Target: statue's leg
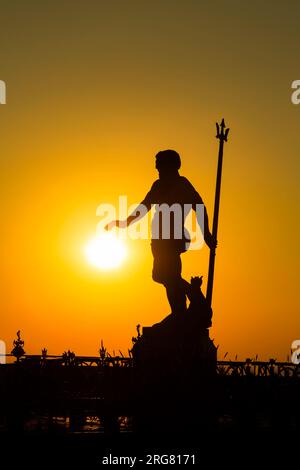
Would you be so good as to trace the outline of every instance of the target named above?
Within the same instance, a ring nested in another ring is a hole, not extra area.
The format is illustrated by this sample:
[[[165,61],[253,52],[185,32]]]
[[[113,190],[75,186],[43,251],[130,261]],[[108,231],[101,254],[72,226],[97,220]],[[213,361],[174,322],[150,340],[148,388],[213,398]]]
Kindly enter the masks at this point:
[[[189,301],[191,301],[191,284],[183,278],[181,276],[181,282],[182,288],[184,291],[186,296],[188,297]]]
[[[166,283],[165,284],[166,291],[168,300],[173,314],[180,314],[185,313],[187,308],[186,303],[186,294],[181,281],[181,278],[175,279]]]
[[[182,265],[179,251],[174,250],[173,246],[166,243],[161,244],[157,243],[152,245],[153,265],[152,277],[154,281],[162,284],[165,286],[168,300],[172,311],[172,313],[182,313],[186,311],[186,295],[189,290],[189,283],[181,277],[181,273]]]

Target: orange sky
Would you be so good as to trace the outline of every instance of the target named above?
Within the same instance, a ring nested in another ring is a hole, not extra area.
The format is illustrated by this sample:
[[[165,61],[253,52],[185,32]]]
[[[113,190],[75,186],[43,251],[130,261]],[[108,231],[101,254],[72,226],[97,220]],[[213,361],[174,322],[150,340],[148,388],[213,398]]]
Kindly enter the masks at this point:
[[[7,105],[0,106],[1,216],[1,308],[0,339],[6,340],[9,351],[17,329],[21,329],[27,353],[38,353],[43,347],[58,355],[68,348],[82,355],[96,355],[102,338],[109,350],[126,352],[137,323],[149,326],[170,313],[163,287],[152,282],[149,240],[129,242],[129,258],[118,271],[102,272],[90,266],[84,257],[84,246],[96,231],[96,208],[101,202],[117,204],[119,194],[126,194],[132,203],[140,202],[156,177],[154,155],[159,149],[174,148],[182,155],[182,174],[189,178],[200,193],[212,217],[218,142],[215,138],[215,122],[224,116],[232,132],[225,150],[213,305],[214,321],[211,336],[220,347],[220,359],[227,350],[230,358],[251,356],[286,358],[292,341],[300,338],[298,286],[299,252],[299,139],[300,107],[291,103],[291,82],[299,78],[300,6],[296,0],[285,3],[280,1],[227,2],[165,1],[26,1],[16,1],[1,4],[0,59],[0,78],[7,84]],[[206,249],[183,255],[184,277],[199,274],[207,276],[208,253]]]

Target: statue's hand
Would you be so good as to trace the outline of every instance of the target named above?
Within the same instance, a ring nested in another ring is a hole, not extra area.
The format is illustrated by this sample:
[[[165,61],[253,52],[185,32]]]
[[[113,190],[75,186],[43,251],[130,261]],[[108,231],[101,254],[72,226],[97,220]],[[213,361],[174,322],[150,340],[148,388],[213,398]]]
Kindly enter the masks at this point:
[[[206,243],[210,249],[214,249],[216,248],[218,243],[216,239],[211,235],[213,234],[209,234],[209,235],[205,241],[206,241]]]
[[[112,229],[116,226],[118,226],[118,222],[120,221],[114,220],[110,222],[103,228],[108,231]]]
[[[110,230],[114,228],[115,227],[121,228],[125,228],[126,226],[126,221],[114,220],[112,221],[103,228],[106,230]]]

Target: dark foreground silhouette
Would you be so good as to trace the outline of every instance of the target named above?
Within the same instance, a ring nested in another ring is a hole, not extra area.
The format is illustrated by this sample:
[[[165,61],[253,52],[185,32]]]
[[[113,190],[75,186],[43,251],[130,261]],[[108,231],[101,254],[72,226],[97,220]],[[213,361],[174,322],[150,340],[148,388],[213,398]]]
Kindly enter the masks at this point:
[[[14,465],[16,452],[20,463],[28,463],[31,468],[41,468],[46,463],[54,468],[78,468],[79,461],[84,468],[98,468],[103,460],[115,456],[131,456],[143,460],[149,455],[167,456],[178,455],[195,455],[197,467],[201,467],[207,457],[212,465],[220,459],[223,466],[225,458],[231,465],[234,459],[240,463],[258,455],[253,446],[263,444],[268,462],[272,456],[282,452],[285,458],[296,451],[291,446],[300,425],[299,397],[300,391],[300,366],[290,363],[280,363],[273,359],[268,362],[248,359],[244,361],[219,361],[215,363],[215,370],[204,361],[199,352],[184,348],[161,352],[160,360],[155,356],[152,361],[148,356],[137,363],[132,356],[111,356],[102,343],[97,357],[79,357],[69,350],[58,356],[49,356],[45,348],[41,355],[25,356],[24,343],[18,331],[18,338],[14,341],[13,356],[8,357],[9,364],[0,365],[0,436],[2,460]],[[196,289],[198,298],[200,280],[196,278]],[[177,317],[173,315],[166,320],[166,325]],[[284,447],[284,438],[288,438],[288,446]],[[242,457],[237,453],[239,446],[243,453]]]
[[[79,357],[69,351],[58,357],[49,356],[44,349],[41,355],[31,356],[20,356],[20,350],[16,351],[15,362],[0,366],[0,424],[1,458],[7,453],[7,463],[13,462],[17,452],[20,462],[38,463],[40,468],[43,462],[51,462],[54,468],[62,468],[63,461],[69,469],[71,461],[77,464],[79,460],[85,464],[84,469],[90,462],[96,469],[100,459],[110,454],[143,458],[148,454],[195,454],[200,467],[207,456],[213,464],[219,455],[223,464],[226,457],[231,462],[236,457],[240,463],[252,456],[257,457],[262,441],[269,462],[271,456],[295,454],[295,450],[292,446],[293,438],[297,437],[300,424],[299,398],[300,390],[300,367],[289,362],[283,363],[272,360],[265,362],[248,359],[244,361],[217,361],[214,374],[186,350],[176,353],[176,360],[171,354],[160,363],[154,359],[146,368],[136,364],[132,357],[110,356],[102,344],[98,357]],[[238,457],[239,446],[243,453],[242,457]],[[285,436],[288,441],[288,446],[283,445]]]

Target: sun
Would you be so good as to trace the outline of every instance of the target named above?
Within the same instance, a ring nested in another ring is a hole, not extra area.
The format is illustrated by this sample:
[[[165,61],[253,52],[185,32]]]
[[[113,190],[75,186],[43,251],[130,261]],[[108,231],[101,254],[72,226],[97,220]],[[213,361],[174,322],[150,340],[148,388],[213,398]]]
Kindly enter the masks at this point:
[[[114,269],[120,266],[127,257],[127,250],[125,245],[123,241],[117,237],[115,233],[110,232],[98,234],[96,237],[89,241],[85,248],[85,253],[88,261],[92,265],[100,269],[105,270]]]

